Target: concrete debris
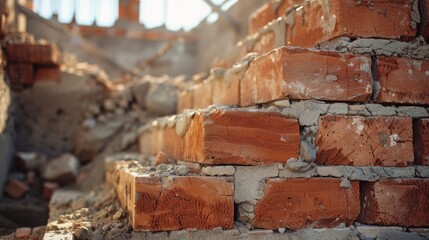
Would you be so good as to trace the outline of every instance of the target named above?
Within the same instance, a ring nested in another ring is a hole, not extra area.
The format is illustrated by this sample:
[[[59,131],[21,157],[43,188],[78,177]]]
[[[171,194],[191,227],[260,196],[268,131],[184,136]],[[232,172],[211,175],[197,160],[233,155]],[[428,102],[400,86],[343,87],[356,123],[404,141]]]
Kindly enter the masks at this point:
[[[295,172],[305,172],[309,170],[312,166],[307,162],[302,161],[292,158],[287,161],[286,166],[289,169]]]
[[[74,181],[78,173],[79,167],[79,160],[73,155],[69,153],[61,155],[57,158],[50,160],[46,166],[43,172],[43,178],[47,180],[62,183],[69,183]]]
[[[203,167],[201,173],[202,171],[202,174],[210,176],[231,176],[235,174],[235,168],[231,166],[215,166],[211,167]]]

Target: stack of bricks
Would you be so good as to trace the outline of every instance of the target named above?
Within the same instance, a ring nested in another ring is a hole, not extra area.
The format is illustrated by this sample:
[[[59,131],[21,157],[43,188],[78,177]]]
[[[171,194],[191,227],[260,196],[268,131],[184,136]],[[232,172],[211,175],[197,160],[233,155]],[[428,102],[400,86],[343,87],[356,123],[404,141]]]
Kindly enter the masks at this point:
[[[17,32],[14,27],[11,27],[15,15],[14,10],[14,1],[5,0],[0,3],[0,39],[2,43],[2,50],[7,63],[6,72],[10,80],[10,87],[15,90],[20,90],[26,87],[32,86],[35,80],[40,79],[44,79],[48,73],[52,79],[58,80],[60,71],[59,65],[60,63],[60,52],[55,43],[48,43],[43,41],[35,42],[33,36],[25,32]]]
[[[60,68],[60,52],[55,43],[50,43],[41,41],[35,42],[32,36],[19,36],[17,37],[9,37],[5,39],[5,43],[4,50],[7,62],[6,70],[11,82],[11,87],[16,90],[19,90],[23,88],[32,86],[37,79],[46,79],[46,77],[53,80],[59,80]]]
[[[182,114],[160,118],[141,128],[139,133],[141,153],[162,156],[191,169],[182,173],[177,166],[167,173],[138,167],[138,163],[127,161],[108,161],[107,179],[115,188],[123,206],[129,211],[134,231],[170,231],[191,228],[209,230],[218,227],[232,230],[234,225],[269,234],[278,234],[278,239],[295,236],[310,228],[333,228],[349,237],[354,235],[364,239],[396,234],[394,238],[416,238],[429,235],[429,81],[428,47],[424,42],[427,25],[427,7],[424,1],[410,0],[398,1],[332,1],[326,0],[298,1],[287,0],[267,3],[250,17],[250,36],[238,44],[234,56],[222,62],[230,62],[231,68],[215,68],[208,79],[179,95],[178,109]]]

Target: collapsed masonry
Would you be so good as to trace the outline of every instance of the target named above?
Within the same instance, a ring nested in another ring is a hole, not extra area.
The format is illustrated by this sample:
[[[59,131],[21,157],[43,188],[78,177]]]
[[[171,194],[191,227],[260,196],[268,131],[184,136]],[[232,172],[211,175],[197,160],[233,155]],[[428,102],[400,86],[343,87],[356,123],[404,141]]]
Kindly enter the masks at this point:
[[[114,188],[122,210],[93,191],[87,196],[79,193],[68,199],[66,191],[56,191],[51,202],[51,214],[45,238],[66,237],[81,239],[94,238],[205,239],[429,239],[429,76],[428,13],[429,3],[423,0],[377,1],[284,0],[268,2],[249,17],[249,37],[236,44],[235,49],[216,59],[208,76],[187,83],[182,79],[151,79],[111,86],[104,81],[97,95],[84,103],[84,114],[76,120],[80,125],[69,133],[77,133],[73,147],[65,144],[63,150],[73,148],[82,164],[100,157],[104,160],[106,182]],[[78,184],[94,179],[86,170],[100,166],[90,163],[80,176],[73,172]],[[122,150],[135,151],[137,141],[140,154],[108,155]],[[114,228],[120,228],[122,236],[110,235]],[[99,94],[107,88],[111,90],[120,86],[120,91]],[[96,74],[96,79],[103,79],[102,74]],[[168,115],[153,120],[156,115]],[[106,219],[114,221],[107,226]]]

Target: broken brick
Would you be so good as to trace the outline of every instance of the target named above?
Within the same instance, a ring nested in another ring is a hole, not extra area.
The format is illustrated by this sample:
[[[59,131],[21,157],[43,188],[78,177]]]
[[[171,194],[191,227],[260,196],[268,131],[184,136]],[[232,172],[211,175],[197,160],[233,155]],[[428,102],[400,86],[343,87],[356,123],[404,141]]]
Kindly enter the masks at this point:
[[[377,102],[384,103],[396,103],[421,104],[425,105],[429,104],[429,60],[417,60],[408,58],[392,57],[378,57],[377,62],[377,76],[381,87],[380,92],[377,98]]]
[[[262,165],[276,163],[284,163],[290,158],[297,158],[299,150],[299,126],[297,120],[285,118],[279,114],[254,112],[216,110],[209,113],[196,113],[183,139],[182,138],[184,153],[183,159],[206,164],[226,164],[249,165]]]
[[[410,118],[402,117],[369,117],[330,115],[326,115],[319,118],[319,130],[316,139],[316,145],[319,149],[316,159],[316,163],[322,165],[380,166],[393,166],[402,167],[412,165],[413,161],[412,122]]]
[[[337,37],[346,36],[352,38],[362,37],[368,38],[407,39],[413,39],[416,35],[416,22],[413,22],[412,16],[413,6],[413,0],[400,1],[392,0],[386,1],[382,0],[370,1],[351,1],[317,0],[303,2],[303,6],[290,16],[293,20],[293,25],[288,27],[287,42],[293,46],[312,47]]]
[[[403,179],[399,180],[381,180],[377,182],[366,182],[362,183],[362,210],[358,219],[361,223],[369,224],[391,226],[395,226],[420,227],[429,225],[429,179]]]
[[[4,191],[10,196],[17,199],[23,197],[29,190],[29,188],[27,184],[23,182],[16,179],[12,179],[5,184]]]
[[[424,165],[429,166],[429,119],[425,118],[427,119],[421,119],[417,120],[414,124],[414,130],[413,134],[414,138],[414,147],[415,159],[415,163],[419,165]]]
[[[252,223],[254,227],[268,229],[287,228],[292,230],[296,230],[308,227],[325,228],[337,226],[341,223],[350,224],[356,219],[360,211],[360,201],[359,182],[355,181],[351,182],[351,187],[346,189],[340,187],[341,179],[327,178],[313,178],[309,179],[273,179],[267,180],[264,190],[264,196],[257,204],[255,210],[255,216]]]
[[[371,69],[371,60],[368,56],[362,55],[341,54],[333,51],[325,51],[286,47],[280,47],[256,59],[251,63],[242,80],[240,88],[241,100],[241,105],[248,106],[280,99],[287,97],[290,99],[315,99],[333,101],[341,101],[364,102],[369,100],[372,92]]]
[[[172,176],[164,178],[160,178],[153,176],[148,175],[144,176],[135,176],[132,185],[131,197],[130,198],[133,203],[132,216],[132,224],[135,231],[160,231],[179,230],[191,228],[200,229],[211,230],[218,227],[229,229],[233,227],[234,223],[233,184],[222,178],[204,177],[182,177]]]

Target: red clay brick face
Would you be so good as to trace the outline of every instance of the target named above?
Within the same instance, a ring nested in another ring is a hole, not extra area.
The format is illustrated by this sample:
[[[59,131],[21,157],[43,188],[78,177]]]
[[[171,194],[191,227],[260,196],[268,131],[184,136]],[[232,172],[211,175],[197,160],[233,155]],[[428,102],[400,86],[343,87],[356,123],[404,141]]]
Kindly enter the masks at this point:
[[[360,209],[360,203],[359,182],[352,182],[350,189],[344,189],[340,187],[341,179],[325,178],[314,178],[310,179],[272,179],[267,181],[264,191],[264,197],[257,204],[255,210],[255,217],[253,221],[253,225],[258,228],[273,229],[284,227],[293,230],[309,227],[315,227],[319,228],[326,227],[334,227],[341,223],[351,224],[355,220],[359,213]]]
[[[414,127],[414,143],[415,159],[415,163],[419,165],[424,165],[429,166],[429,119],[427,118],[425,119],[420,119],[415,122]]]
[[[317,154],[316,163],[322,165],[381,166],[407,166],[413,164],[412,122],[410,118],[400,117],[369,117],[328,115],[322,116],[319,120],[319,131],[316,138],[316,145],[319,149]]]
[[[377,77],[380,82],[381,90],[378,96],[377,101],[381,103],[397,103],[420,104],[429,104],[429,61],[425,60],[416,60],[407,58],[391,57],[378,57],[377,62]]]
[[[221,178],[199,177],[171,177],[160,179],[156,177],[135,177],[134,196],[135,201],[133,226],[135,231],[159,231],[178,230],[192,228],[210,230],[219,227],[226,229],[232,228],[234,223],[233,184]]]
[[[290,158],[297,158],[299,150],[299,127],[298,122],[294,119],[283,118],[280,114],[243,112],[233,111],[216,111],[211,114],[206,116],[202,115],[195,116],[193,121],[197,120],[200,124],[189,127],[196,135],[191,134],[188,142],[195,142],[196,136],[201,136],[202,140],[201,145],[190,145],[195,148],[192,151],[188,159],[207,164],[223,164],[256,165],[285,162]]]
[[[416,227],[429,225],[429,179],[405,179],[401,180],[384,180],[372,183],[362,183],[362,210],[358,220],[366,224],[397,226],[412,226]]]
[[[267,102],[287,97],[291,99],[315,99],[333,101],[341,101],[364,102],[369,100],[372,92],[371,71],[371,61],[369,57],[361,55],[341,54],[331,51],[323,51],[286,47],[282,47],[258,58],[251,63],[241,82],[240,92],[241,96],[241,105],[246,106]]]
[[[416,34],[416,30],[411,27],[412,0],[396,1],[392,0],[388,1],[380,0],[372,1],[369,5],[367,0],[358,2],[354,1],[329,1],[319,0],[305,2],[302,9],[295,13],[293,26],[289,28],[287,36],[287,41],[291,46],[313,47],[323,42],[340,36],[357,37],[394,38],[392,39],[409,38],[414,38]]]

